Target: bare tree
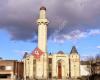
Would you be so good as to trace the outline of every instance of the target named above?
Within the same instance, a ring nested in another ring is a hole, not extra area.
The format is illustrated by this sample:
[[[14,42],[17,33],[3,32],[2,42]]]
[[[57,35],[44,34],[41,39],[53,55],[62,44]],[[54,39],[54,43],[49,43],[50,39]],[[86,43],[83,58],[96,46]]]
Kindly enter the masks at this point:
[[[89,68],[88,66],[90,74],[89,79],[89,80],[99,80],[100,78],[98,79],[98,75],[100,75],[96,72],[98,72],[97,67],[100,67],[100,65],[97,64],[100,63],[100,54],[96,55],[98,56],[88,58],[88,60],[87,60],[89,63]]]

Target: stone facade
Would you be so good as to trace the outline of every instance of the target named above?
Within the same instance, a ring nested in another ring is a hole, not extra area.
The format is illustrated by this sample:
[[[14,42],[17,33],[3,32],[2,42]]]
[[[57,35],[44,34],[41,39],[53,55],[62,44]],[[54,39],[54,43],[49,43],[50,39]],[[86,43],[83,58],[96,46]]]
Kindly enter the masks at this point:
[[[49,54],[47,56],[47,60],[45,57],[41,62],[41,58],[37,60],[38,59],[35,59],[33,55],[27,55],[26,59],[25,57],[24,60],[24,79],[26,80],[26,78],[33,79],[41,79],[45,80],[50,79],[60,79],[64,80],[68,78],[76,78],[80,77],[80,56],[76,53],[70,53],[69,55],[61,51],[57,52],[59,53]],[[37,72],[37,69],[38,65],[35,63],[38,63],[39,60],[41,63],[38,69],[40,69],[39,72]],[[43,65],[46,60],[47,62],[47,64],[45,65]],[[37,73],[38,73],[38,77],[37,74]]]

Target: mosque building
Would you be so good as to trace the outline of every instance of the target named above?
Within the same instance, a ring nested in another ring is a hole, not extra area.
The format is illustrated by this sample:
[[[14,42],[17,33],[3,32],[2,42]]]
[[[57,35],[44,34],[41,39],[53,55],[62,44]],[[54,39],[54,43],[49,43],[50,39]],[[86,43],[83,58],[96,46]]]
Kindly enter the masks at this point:
[[[76,78],[80,77],[80,57],[75,46],[73,46],[69,55],[65,53],[62,51],[56,52],[58,53],[48,54],[47,49],[47,30],[49,22],[46,15],[46,9],[45,7],[41,7],[40,9],[40,13],[39,18],[37,21],[38,29],[38,43],[37,48],[35,48],[33,52],[30,54],[26,53],[26,57],[25,55],[23,62],[24,60],[24,80],[30,79],[35,80],[48,80],[50,79],[55,80],[53,79],[67,80],[69,78]]]

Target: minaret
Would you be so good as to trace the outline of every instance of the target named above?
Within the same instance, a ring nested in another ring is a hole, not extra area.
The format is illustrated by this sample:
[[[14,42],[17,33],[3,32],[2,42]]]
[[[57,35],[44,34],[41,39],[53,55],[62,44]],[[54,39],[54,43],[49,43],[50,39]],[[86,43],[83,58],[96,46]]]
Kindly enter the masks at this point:
[[[41,7],[40,9],[40,13],[39,18],[37,21],[38,27],[38,48],[44,52],[44,53],[41,57],[40,55],[40,59],[37,59],[36,62],[36,78],[40,80],[47,80],[48,75],[47,77],[48,73],[47,68],[47,53],[46,55],[47,51],[47,29],[48,21],[46,17],[46,8],[45,7]]]
[[[48,21],[46,17],[46,8],[45,7],[41,7],[40,9],[40,13],[39,18],[37,21],[38,27],[38,48],[42,50],[42,51],[46,53],[47,51],[47,29]]]

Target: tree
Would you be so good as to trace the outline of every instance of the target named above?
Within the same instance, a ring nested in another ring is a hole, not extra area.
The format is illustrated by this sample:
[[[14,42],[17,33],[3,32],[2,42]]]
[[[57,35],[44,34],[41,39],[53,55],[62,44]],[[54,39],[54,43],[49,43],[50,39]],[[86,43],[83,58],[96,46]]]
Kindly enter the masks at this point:
[[[87,60],[89,63],[89,67],[90,73],[89,80],[98,80],[98,75],[100,75],[100,74],[97,73],[98,69],[97,71],[97,67],[100,67],[100,55],[98,54],[97,56],[88,58],[88,60]],[[98,65],[98,63],[99,63],[99,64]]]

